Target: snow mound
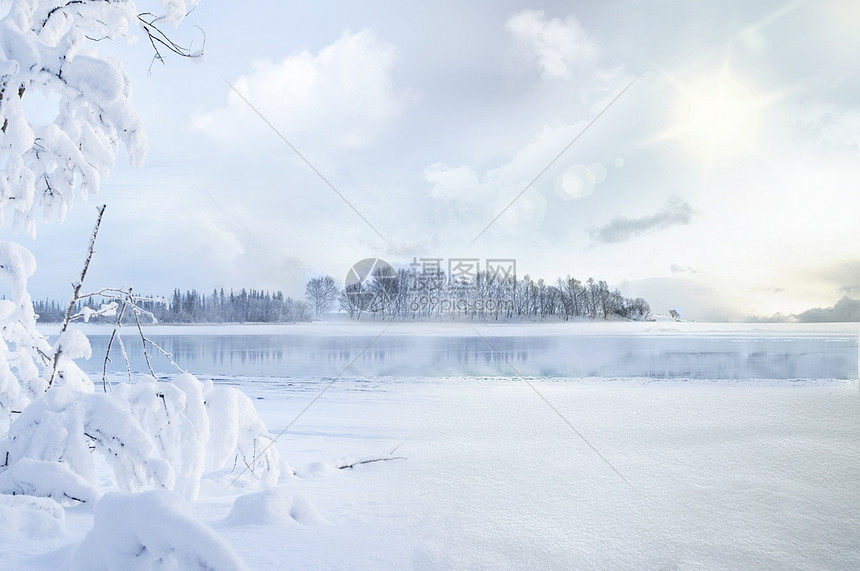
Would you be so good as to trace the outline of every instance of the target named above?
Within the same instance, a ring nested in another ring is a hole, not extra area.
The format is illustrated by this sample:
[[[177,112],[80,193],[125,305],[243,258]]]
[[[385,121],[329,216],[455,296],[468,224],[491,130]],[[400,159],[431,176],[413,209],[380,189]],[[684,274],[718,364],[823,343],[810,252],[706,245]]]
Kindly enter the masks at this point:
[[[135,569],[227,570],[248,569],[228,543],[207,526],[191,517],[182,496],[163,489],[136,493],[114,492],[105,495],[96,506],[94,527],[72,553],[69,565],[70,569],[90,570]]]
[[[0,494],[23,495],[51,498],[57,502],[70,501],[89,502],[96,501],[101,495],[100,491],[81,476],[73,472],[63,463],[45,461],[23,458],[8,469],[0,474]]]
[[[62,507],[56,502],[49,498],[20,495],[0,495],[0,537],[7,537],[19,535],[34,539],[58,535],[65,532],[65,513]]]
[[[268,524],[283,525],[293,521],[303,524],[315,524],[324,523],[323,519],[310,500],[303,496],[292,496],[278,488],[242,495],[235,500],[232,509],[225,520],[226,524],[234,526],[249,525],[263,525]]]
[[[334,463],[319,461],[315,461],[302,468],[296,470],[295,475],[300,478],[315,478],[333,475],[339,473],[339,469]]]

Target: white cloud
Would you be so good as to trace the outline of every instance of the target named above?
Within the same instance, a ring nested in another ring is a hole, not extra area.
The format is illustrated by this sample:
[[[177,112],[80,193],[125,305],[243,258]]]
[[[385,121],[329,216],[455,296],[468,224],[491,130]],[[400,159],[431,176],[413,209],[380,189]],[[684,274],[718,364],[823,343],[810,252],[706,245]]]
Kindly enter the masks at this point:
[[[305,49],[278,62],[255,62],[253,71],[232,82],[238,91],[289,140],[301,149],[311,146],[350,148],[364,147],[373,143],[389,128],[404,106],[403,94],[396,89],[393,74],[396,58],[395,46],[380,40],[370,31],[364,30],[356,33],[346,32],[336,41],[314,55]],[[198,114],[193,118],[193,125],[217,141],[245,148],[269,129],[239,96],[231,90],[225,107]],[[265,141],[275,135],[268,132]]]
[[[579,72],[593,67],[597,60],[598,48],[574,16],[569,16],[565,19],[546,19],[543,10],[524,10],[509,18],[506,23],[506,28],[517,42],[525,48],[530,58],[536,62],[544,76],[553,78],[570,79]]]
[[[433,185],[430,191],[430,196],[437,199],[444,200],[468,201],[469,195],[475,192],[479,187],[479,181],[476,173],[471,167],[465,166],[452,168],[442,163],[434,163],[424,170],[425,179]]]
[[[819,142],[828,147],[853,147],[860,155],[860,110],[847,110],[842,112],[834,111],[825,114],[814,124],[810,126],[817,132]]]
[[[452,167],[437,162],[424,170],[425,179],[432,185],[429,195],[444,207],[450,207],[445,216],[447,223],[456,228],[468,227],[467,233],[480,231],[477,221],[486,224],[502,213],[491,228],[493,235],[522,235],[541,229],[545,216],[548,196],[571,175],[566,158],[547,168],[548,164],[582,129],[585,123],[579,123],[547,127],[530,142],[515,153],[507,162],[480,173],[473,167],[466,165]],[[605,180],[606,172],[602,165],[595,164],[590,167],[597,171],[588,194],[593,190],[594,183]],[[446,228],[445,235],[455,231]]]

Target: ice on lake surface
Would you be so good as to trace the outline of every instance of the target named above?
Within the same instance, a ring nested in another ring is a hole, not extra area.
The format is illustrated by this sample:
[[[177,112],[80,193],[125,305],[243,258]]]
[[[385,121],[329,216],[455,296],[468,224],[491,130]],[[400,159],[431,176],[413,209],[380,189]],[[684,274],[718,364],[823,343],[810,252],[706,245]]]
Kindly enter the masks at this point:
[[[620,323],[614,324],[492,325],[482,324],[399,324],[369,323],[336,325],[320,323],[278,326],[253,325],[229,326],[151,327],[146,334],[172,356],[181,367],[198,374],[274,377],[336,376],[346,369],[354,376],[472,376],[637,377],[661,379],[855,379],[858,372],[858,339],[856,325],[820,327],[801,325],[764,326]],[[89,332],[94,358],[82,365],[88,373],[101,373],[110,330],[97,328]],[[129,328],[122,334],[134,372],[147,370],[137,331]],[[152,364],[158,374],[174,372],[167,359],[153,352]],[[126,366],[115,343],[109,370],[124,371]]]

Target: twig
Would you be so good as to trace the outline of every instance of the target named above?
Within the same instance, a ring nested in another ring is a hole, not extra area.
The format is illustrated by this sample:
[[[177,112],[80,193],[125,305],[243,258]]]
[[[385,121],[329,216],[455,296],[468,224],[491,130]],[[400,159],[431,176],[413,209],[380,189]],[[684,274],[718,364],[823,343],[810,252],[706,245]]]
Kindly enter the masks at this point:
[[[412,435],[410,434],[405,438],[396,446],[389,452],[389,456],[390,455],[394,454],[397,449],[398,449],[410,439]]]
[[[153,379],[157,380],[158,378],[153,369],[151,362],[151,358],[146,346],[148,340],[143,332],[140,320],[140,313],[135,306],[132,310],[140,337],[141,337],[144,355],[147,366]],[[129,293],[131,293],[131,288],[129,288]]]
[[[168,352],[159,345],[147,337],[145,340],[148,343],[155,349],[163,356],[167,359],[170,364],[180,373],[186,373],[187,371],[179,366],[175,361],[172,354]]]
[[[398,460],[406,460],[406,457],[385,457],[383,458],[378,458],[360,461],[355,462],[351,464],[346,464],[338,467],[338,469],[352,469],[358,465],[367,464],[376,462]]]
[[[106,380],[107,372],[107,365],[110,360],[110,353],[114,339],[118,335],[118,330],[121,325],[122,319],[126,308],[126,304],[123,304],[118,314],[117,320],[108,342],[103,367],[103,375],[102,379],[104,392],[107,392],[107,384]]]
[[[172,40],[158,27],[157,22],[165,18],[162,16],[157,16],[149,12],[138,13],[138,19],[142,28],[147,35],[154,52],[149,71],[151,73],[152,66],[158,61],[164,64],[164,59],[159,49],[159,45],[179,56],[189,58],[195,58],[202,57],[205,46],[206,36],[204,31],[199,26],[195,26],[203,35],[203,44],[199,50],[193,51],[190,47],[186,48],[178,44]]]
[[[130,384],[132,380],[132,372],[129,358],[123,341],[121,335],[116,338],[118,339],[122,355],[126,364],[128,380]]]

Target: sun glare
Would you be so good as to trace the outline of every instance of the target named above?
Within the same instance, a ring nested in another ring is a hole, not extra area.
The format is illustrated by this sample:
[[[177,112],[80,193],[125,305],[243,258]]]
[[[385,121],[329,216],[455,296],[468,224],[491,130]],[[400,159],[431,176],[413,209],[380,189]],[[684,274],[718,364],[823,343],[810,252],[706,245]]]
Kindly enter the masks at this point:
[[[716,147],[736,144],[749,136],[750,122],[750,105],[742,100],[726,82],[720,82],[716,87],[708,91],[692,95],[689,102],[689,107],[686,118],[686,128],[705,145],[711,147]]]
[[[676,82],[679,94],[673,125],[661,138],[682,139],[693,152],[700,155],[709,163],[721,158],[725,158],[744,153],[757,152],[757,127],[766,98],[754,94],[725,70],[719,73],[690,83]]]

